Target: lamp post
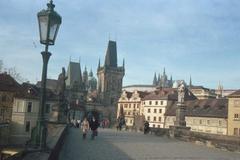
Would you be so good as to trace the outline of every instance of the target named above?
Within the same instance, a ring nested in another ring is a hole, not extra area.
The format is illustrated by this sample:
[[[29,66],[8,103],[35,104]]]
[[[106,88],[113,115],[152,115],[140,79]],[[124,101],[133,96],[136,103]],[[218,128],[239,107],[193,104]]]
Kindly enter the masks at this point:
[[[134,107],[133,114],[133,127],[135,131],[136,129],[136,125],[135,121],[136,113],[136,109]]]
[[[48,46],[50,45],[54,45],[58,30],[61,23],[61,16],[56,12],[54,10],[55,5],[53,4],[52,0],[50,0],[50,1],[47,5],[48,8],[46,10],[44,9],[40,11],[37,15],[38,19],[40,38],[40,43],[45,45],[45,51],[41,52],[43,60],[42,76],[41,85],[41,91],[38,117],[37,128],[36,145],[41,147],[39,148],[44,149],[46,148],[47,126],[44,115],[45,111],[46,99],[46,88],[47,68],[48,62],[51,55],[51,54],[48,50]]]

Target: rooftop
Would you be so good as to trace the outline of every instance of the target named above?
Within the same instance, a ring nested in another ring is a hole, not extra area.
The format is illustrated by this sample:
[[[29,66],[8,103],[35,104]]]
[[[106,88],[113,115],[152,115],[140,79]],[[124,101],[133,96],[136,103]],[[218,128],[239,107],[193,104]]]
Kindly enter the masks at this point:
[[[227,118],[228,110],[228,100],[226,99],[201,99],[203,100],[199,100],[187,101],[185,102],[186,110],[186,116],[200,117],[204,117],[223,118]],[[168,104],[167,109],[165,113],[166,116],[175,116],[176,114],[177,102],[173,102]]]

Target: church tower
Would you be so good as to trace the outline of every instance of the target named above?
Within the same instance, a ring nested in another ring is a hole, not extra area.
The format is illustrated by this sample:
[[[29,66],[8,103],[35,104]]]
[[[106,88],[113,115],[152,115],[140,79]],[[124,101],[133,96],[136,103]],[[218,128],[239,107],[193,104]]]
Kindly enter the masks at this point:
[[[97,72],[98,80],[98,95],[101,103],[105,104],[103,105],[113,106],[116,104],[121,94],[122,88],[122,83],[123,77],[125,73],[124,63],[123,62],[123,66],[119,67],[117,64],[117,45],[115,41],[113,41],[109,40],[108,45],[105,57],[105,62],[103,66],[102,67],[99,60],[99,63]]]

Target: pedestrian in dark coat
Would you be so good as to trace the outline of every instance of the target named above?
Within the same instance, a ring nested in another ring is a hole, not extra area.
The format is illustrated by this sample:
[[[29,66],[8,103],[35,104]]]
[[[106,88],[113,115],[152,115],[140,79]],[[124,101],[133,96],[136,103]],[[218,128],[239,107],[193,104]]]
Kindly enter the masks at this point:
[[[97,128],[99,127],[99,123],[97,119],[94,118],[96,117],[93,117],[90,122],[90,127],[92,131],[91,139],[93,140],[95,137],[96,136],[98,135]]]

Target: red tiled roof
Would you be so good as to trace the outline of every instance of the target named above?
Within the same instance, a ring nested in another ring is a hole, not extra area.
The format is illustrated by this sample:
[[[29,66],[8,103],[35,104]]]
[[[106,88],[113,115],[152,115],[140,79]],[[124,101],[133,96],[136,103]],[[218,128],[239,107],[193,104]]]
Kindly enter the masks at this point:
[[[17,93],[15,97],[18,98],[36,99],[40,99],[40,88],[39,88],[35,85],[27,83],[23,83],[21,86],[21,90],[18,92]],[[46,89],[46,94],[47,100],[58,100],[59,97],[51,90],[50,89]]]
[[[238,90],[234,92],[227,96],[231,98],[232,97],[236,97],[240,96],[240,90]]]
[[[0,91],[16,92],[20,89],[20,84],[13,78],[8,74],[6,73],[1,73],[0,76]]]
[[[160,88],[152,92],[143,98],[143,100],[171,100],[176,101],[178,98],[178,94],[177,89],[173,88]],[[186,89],[185,98],[186,102],[188,100],[193,100],[197,99],[192,93],[191,91],[187,90]]]
[[[210,117],[223,118],[227,118],[228,110],[228,100],[226,99],[201,99],[203,100],[199,100],[187,101],[185,102],[186,110],[186,116],[201,117]],[[175,116],[176,114],[177,102],[172,102],[168,104],[167,109],[165,113],[165,116]]]

